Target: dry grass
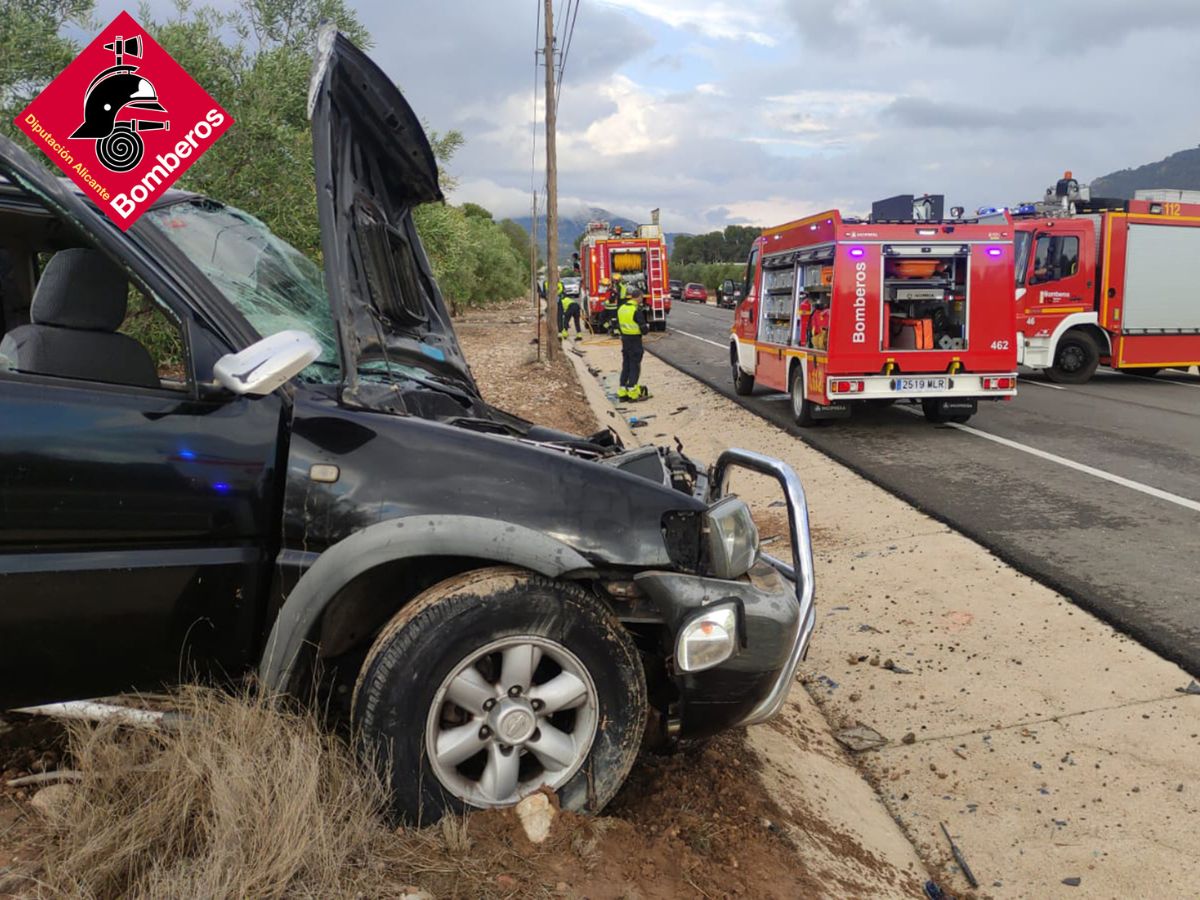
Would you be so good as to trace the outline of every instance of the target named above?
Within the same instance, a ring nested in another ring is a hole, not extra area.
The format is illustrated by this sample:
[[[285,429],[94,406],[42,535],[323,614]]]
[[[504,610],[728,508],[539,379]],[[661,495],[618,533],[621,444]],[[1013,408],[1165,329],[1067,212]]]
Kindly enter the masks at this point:
[[[422,866],[395,865],[408,855],[423,856],[438,835],[410,832],[408,847],[386,828],[380,815],[386,796],[379,778],[361,765],[343,741],[321,729],[314,716],[280,711],[265,700],[193,688],[184,691],[179,700],[185,719],[176,731],[132,731],[109,724],[72,726],[70,740],[73,765],[84,775],[47,820],[50,841],[37,877],[46,893],[77,896],[312,897],[396,894]]]

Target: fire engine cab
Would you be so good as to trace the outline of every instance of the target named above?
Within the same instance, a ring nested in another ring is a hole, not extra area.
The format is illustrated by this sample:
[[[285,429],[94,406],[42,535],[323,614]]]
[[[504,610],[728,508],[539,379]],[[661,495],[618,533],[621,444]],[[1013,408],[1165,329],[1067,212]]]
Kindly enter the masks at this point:
[[[1152,375],[1162,368],[1200,365],[1200,193],[1169,190],[1137,191],[1133,200],[1095,198],[1067,172],[1040,202],[1023,205],[1013,210],[1016,248],[1015,292],[1019,363],[1043,370],[1050,380],[1078,385],[1089,380],[1101,362],[1121,371]]]
[[[963,422],[976,412],[978,401],[1008,399],[1016,394],[1016,334],[1012,319],[1013,227],[1007,215],[989,225],[963,218],[957,207],[948,220],[942,217],[943,197],[902,195],[874,204],[870,219],[844,218],[834,210],[765,230],[754,244],[747,265],[743,299],[736,309],[729,346],[736,393],[747,396],[756,384],[790,393],[793,415],[800,425],[850,415],[853,403],[919,402],[926,418],[933,422]]]
[[[664,331],[671,305],[666,246],[658,219],[658,210],[653,210],[651,224],[638,226],[631,232],[605,222],[589,222],[580,246],[581,293],[584,308],[594,331],[602,331],[612,276],[619,273],[627,286],[641,291],[646,318],[652,330]]]

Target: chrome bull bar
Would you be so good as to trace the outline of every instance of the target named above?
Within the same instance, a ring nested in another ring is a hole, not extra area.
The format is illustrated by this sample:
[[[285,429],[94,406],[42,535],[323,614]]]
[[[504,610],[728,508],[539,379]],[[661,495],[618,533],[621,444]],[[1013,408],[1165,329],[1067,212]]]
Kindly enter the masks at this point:
[[[796,670],[807,649],[815,624],[814,596],[815,576],[806,497],[801,481],[792,468],[781,461],[752,451],[730,448],[721,453],[713,467],[711,488],[715,500],[727,495],[732,468],[743,468],[774,478],[783,489],[788,513],[792,560],[791,565],[760,551],[760,558],[793,584],[799,610],[792,648],[784,667],[768,695],[754,708],[741,724],[757,724],[772,718],[782,708],[795,677]]]

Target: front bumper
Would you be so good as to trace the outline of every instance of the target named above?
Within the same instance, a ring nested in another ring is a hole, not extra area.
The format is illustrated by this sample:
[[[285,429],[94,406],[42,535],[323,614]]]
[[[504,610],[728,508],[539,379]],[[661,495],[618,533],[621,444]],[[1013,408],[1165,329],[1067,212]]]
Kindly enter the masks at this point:
[[[665,616],[672,644],[681,627],[698,611],[713,604],[733,602],[737,604],[740,644],[729,660],[702,672],[671,671],[679,697],[678,736],[703,737],[735,726],[762,723],[777,714],[785,702],[801,658],[805,655],[815,624],[814,597],[814,573],[806,498],[800,481],[792,469],[780,461],[748,450],[725,450],[713,468],[710,486],[712,501],[727,494],[731,469],[744,468],[773,477],[781,484],[788,513],[792,555],[791,565],[763,553],[743,580],[726,580],[668,572],[644,572],[634,579]]]

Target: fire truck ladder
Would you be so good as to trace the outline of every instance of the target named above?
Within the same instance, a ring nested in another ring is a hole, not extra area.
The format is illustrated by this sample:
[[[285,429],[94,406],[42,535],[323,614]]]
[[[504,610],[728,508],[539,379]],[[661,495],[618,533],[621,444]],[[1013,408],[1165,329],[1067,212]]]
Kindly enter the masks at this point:
[[[665,322],[666,318],[665,302],[663,294],[664,287],[662,257],[662,247],[648,247],[647,274],[648,286],[650,291],[651,321],[656,322]]]

